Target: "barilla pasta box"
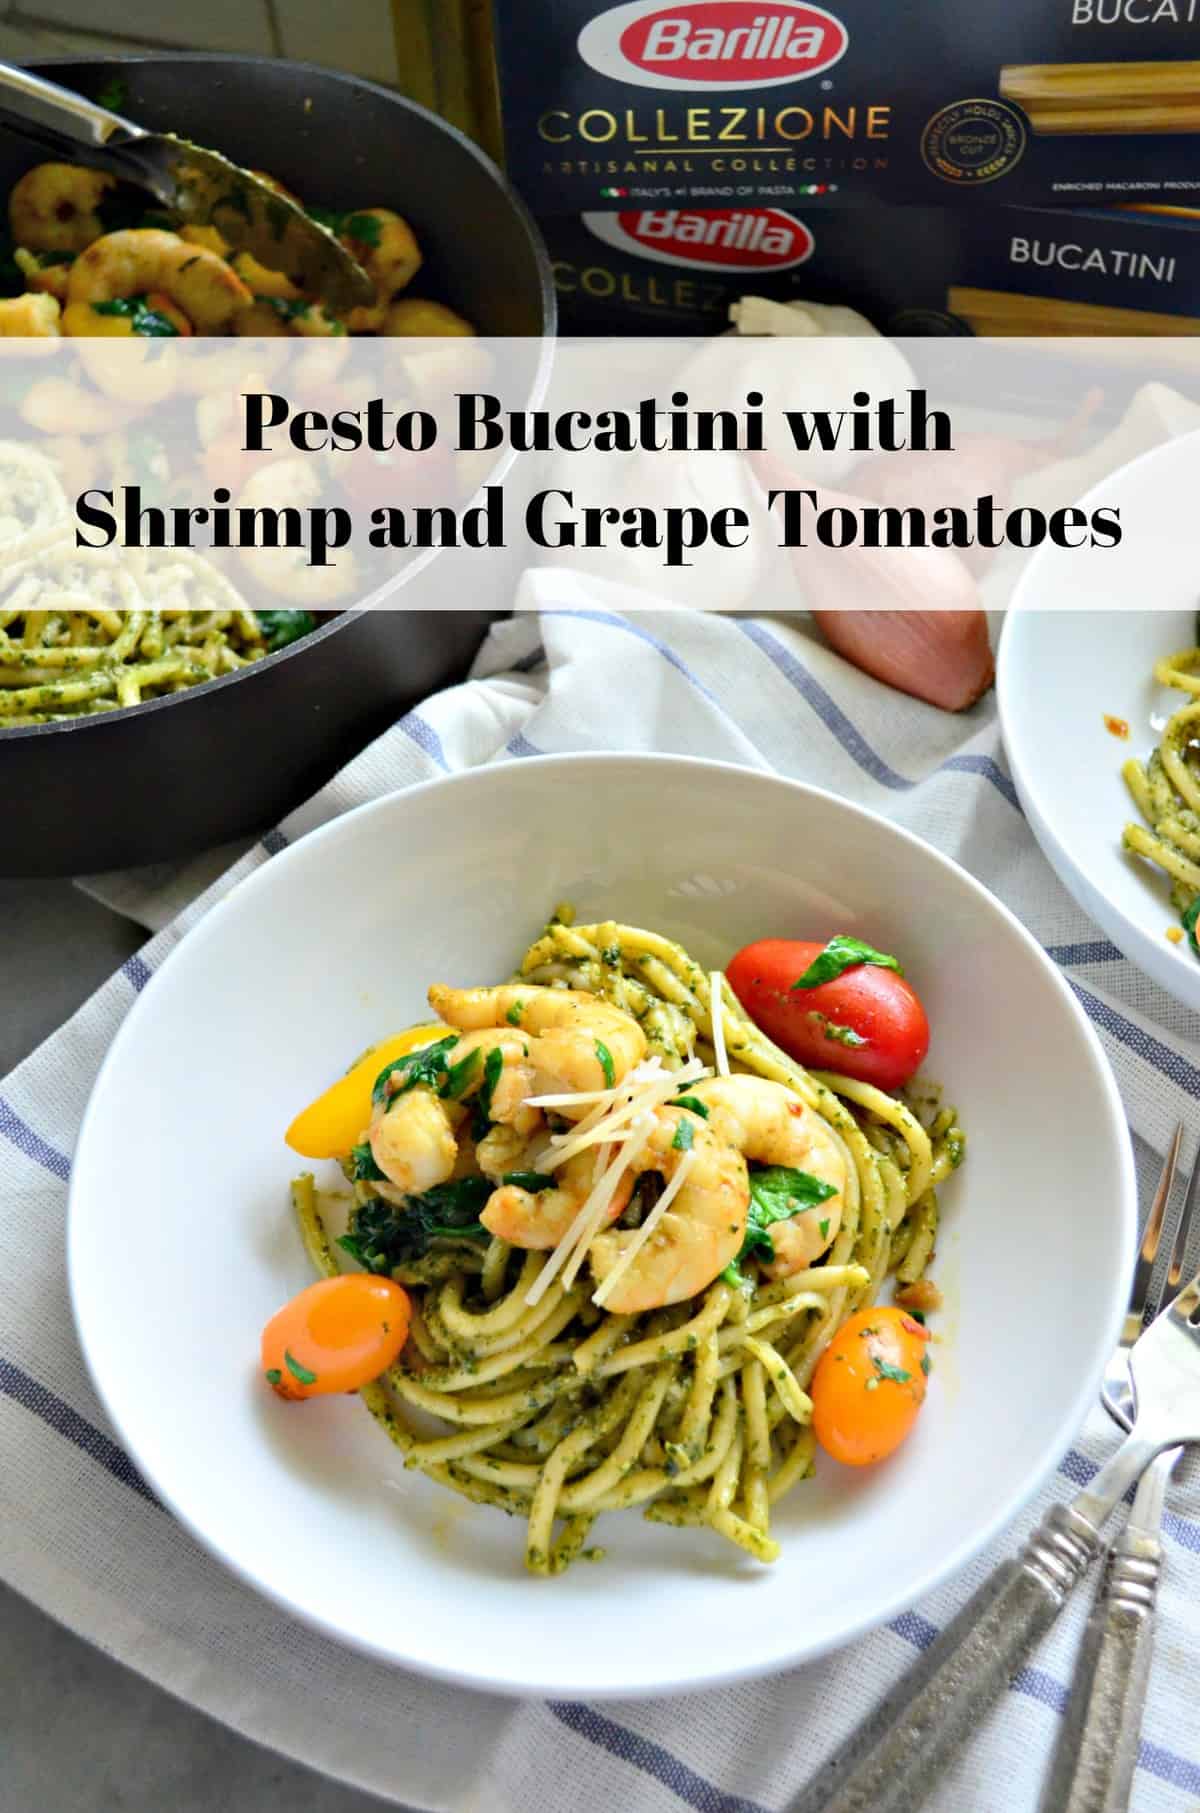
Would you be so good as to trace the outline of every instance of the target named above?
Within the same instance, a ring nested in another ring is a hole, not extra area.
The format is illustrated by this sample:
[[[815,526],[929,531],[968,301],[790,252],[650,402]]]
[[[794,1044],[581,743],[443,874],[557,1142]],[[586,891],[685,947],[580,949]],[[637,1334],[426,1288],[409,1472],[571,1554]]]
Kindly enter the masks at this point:
[[[829,209],[808,211],[748,207],[627,209],[540,221],[551,254],[563,331],[584,334],[703,334],[727,327],[731,302],[748,293],[782,302],[803,300],[852,305],[883,331],[901,333],[1176,335],[1200,333],[1200,216],[1140,209],[1052,210]]]
[[[509,173],[536,213],[846,205],[864,202],[1076,205],[1200,199],[1200,0],[982,0],[958,8],[927,0],[639,0],[603,7],[594,0],[494,0],[494,38]]]

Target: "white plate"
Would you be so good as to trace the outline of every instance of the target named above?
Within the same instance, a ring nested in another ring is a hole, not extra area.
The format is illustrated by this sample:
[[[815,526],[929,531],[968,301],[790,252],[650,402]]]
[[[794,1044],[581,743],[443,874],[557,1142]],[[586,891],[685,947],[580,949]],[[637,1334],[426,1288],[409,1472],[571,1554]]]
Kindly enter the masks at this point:
[[[1123,825],[1141,820],[1119,771],[1129,755],[1147,756],[1158,741],[1166,716],[1184,702],[1184,694],[1163,689],[1153,679],[1153,663],[1163,655],[1196,644],[1196,608],[1200,601],[1200,535],[1195,480],[1200,437],[1191,436],[1152,451],[1097,487],[1084,507],[1104,499],[1137,525],[1137,543],[1146,557],[1140,572],[1127,562],[1108,568],[1102,557],[1043,547],[1026,570],[1004,627],[998,658],[997,689],[1001,728],[1012,776],[1033,832],[1063,885],[1127,957],[1184,1004],[1200,1012],[1200,965],[1187,947],[1167,941],[1167,927],[1178,926],[1167,879],[1159,870],[1121,850]],[[1127,721],[1131,735],[1124,741],[1105,728],[1105,714]],[[1088,610],[1062,608],[1086,602]]]
[[[324,1632],[390,1661],[501,1692],[597,1697],[665,1692],[772,1670],[819,1653],[895,1614],[960,1566],[1008,1521],[1062,1455],[1085,1416],[1121,1316],[1135,1219],[1132,1165],[1119,1099],[1098,1044],[1059,976],[1017,921],[964,872],[900,829],[821,792],[733,767],[666,757],[582,755],[491,767],[383,799],[333,822],[268,863],[192,931],[139,998],[98,1076],[73,1164],[69,1234],[71,1292],[83,1347],[105,1405],[147,1478],[192,1532],[246,1581]],[[586,916],[616,916],[671,932],[712,965],[755,936],[857,931],[902,954],[935,1028],[928,1073],[945,1082],[969,1129],[969,1161],[949,1186],[936,1276],[950,1297],[928,1403],[913,1438],[888,1465],[858,1472],[827,1463],[778,1510],[783,1559],[764,1570],[713,1537],[613,1514],[597,1527],[609,1559],[546,1583],[524,1574],[520,1527],[411,1473],[355,1399],[285,1405],[264,1388],[256,1365],[260,1326],[310,1275],[285,1203],[294,1162],[281,1137],[294,1112],[372,1041],[423,1015],[426,984],[503,978],[555,902],[566,897]]]

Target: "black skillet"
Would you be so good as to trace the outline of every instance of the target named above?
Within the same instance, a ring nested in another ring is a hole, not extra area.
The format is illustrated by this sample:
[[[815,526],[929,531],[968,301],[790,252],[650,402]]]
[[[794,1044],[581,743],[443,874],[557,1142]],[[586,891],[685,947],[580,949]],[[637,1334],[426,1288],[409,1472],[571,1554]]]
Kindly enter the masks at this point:
[[[75,874],[139,864],[191,852],[272,825],[418,698],[463,674],[491,618],[484,611],[379,611],[333,618],[308,637],[245,669],[190,691],[72,723],[0,730],[0,789],[10,808],[0,844],[0,877]],[[50,62],[36,67],[52,80],[97,98],[116,78],[123,84],[121,108],[138,123],[210,144],[244,166],[268,170],[310,202],[330,208],[390,204],[410,220],[426,258],[414,291],[443,299],[488,334],[548,341],[555,324],[550,263],[531,219],[490,160],[454,129],[397,93],[360,79],[303,64],[239,56],[167,54]],[[0,195],[46,153],[0,124]],[[407,570],[427,583],[436,551]]]

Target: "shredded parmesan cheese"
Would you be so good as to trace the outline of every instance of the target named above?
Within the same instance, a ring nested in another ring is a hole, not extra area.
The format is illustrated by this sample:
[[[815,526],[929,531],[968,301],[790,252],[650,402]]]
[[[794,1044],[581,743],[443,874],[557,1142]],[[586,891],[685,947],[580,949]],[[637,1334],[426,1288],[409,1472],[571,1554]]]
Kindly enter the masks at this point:
[[[683,1089],[713,1073],[697,1059],[690,1059],[676,1071],[668,1071],[657,1056],[632,1068],[620,1084],[608,1090],[528,1097],[527,1106],[561,1109],[589,1107],[590,1112],[565,1131],[549,1135],[546,1147],[537,1156],[536,1169],[550,1174],[580,1153],[594,1148],[597,1154],[589,1193],[527,1293],[525,1302],[535,1306],[561,1271],[564,1287],[574,1283],[596,1233],[603,1227],[623,1178],[639,1157],[654,1130],[654,1113]],[[639,1250],[647,1228],[657,1223],[663,1207],[676,1194],[690,1154],[686,1156],[643,1227],[633,1251]]]
[[[578,1270],[587,1246],[602,1221],[625,1169],[649,1135],[654,1123],[649,1120],[643,1139],[625,1144],[591,1190],[527,1294],[526,1303],[531,1306],[537,1303],[558,1274],[578,1252],[578,1258],[570,1275],[572,1279]]]
[[[592,1300],[597,1307],[604,1307],[613,1289],[632,1264],[663,1217],[684,1183],[695,1159],[695,1152],[690,1150],[684,1153],[672,1178],[648,1216],[637,1231],[615,1266],[594,1294]]]
[[[725,1039],[723,989],[724,978],[721,970],[714,970],[710,975],[710,1015],[715,1066],[718,1076],[729,1077],[730,1071]]]

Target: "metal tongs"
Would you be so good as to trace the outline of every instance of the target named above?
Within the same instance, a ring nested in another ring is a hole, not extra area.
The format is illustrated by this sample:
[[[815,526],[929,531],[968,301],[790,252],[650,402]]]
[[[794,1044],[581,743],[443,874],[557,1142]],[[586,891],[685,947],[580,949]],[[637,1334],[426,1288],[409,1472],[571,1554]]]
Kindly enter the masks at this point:
[[[23,134],[56,151],[78,156],[81,146],[88,153],[87,162],[148,190],[181,225],[213,225],[233,247],[250,253],[267,268],[283,272],[304,294],[318,297],[336,311],[373,303],[376,295],[369,276],[334,235],[270,185],[219,154],[169,133],[153,133],[84,97],[22,69],[0,62],[0,116],[12,120]]]

